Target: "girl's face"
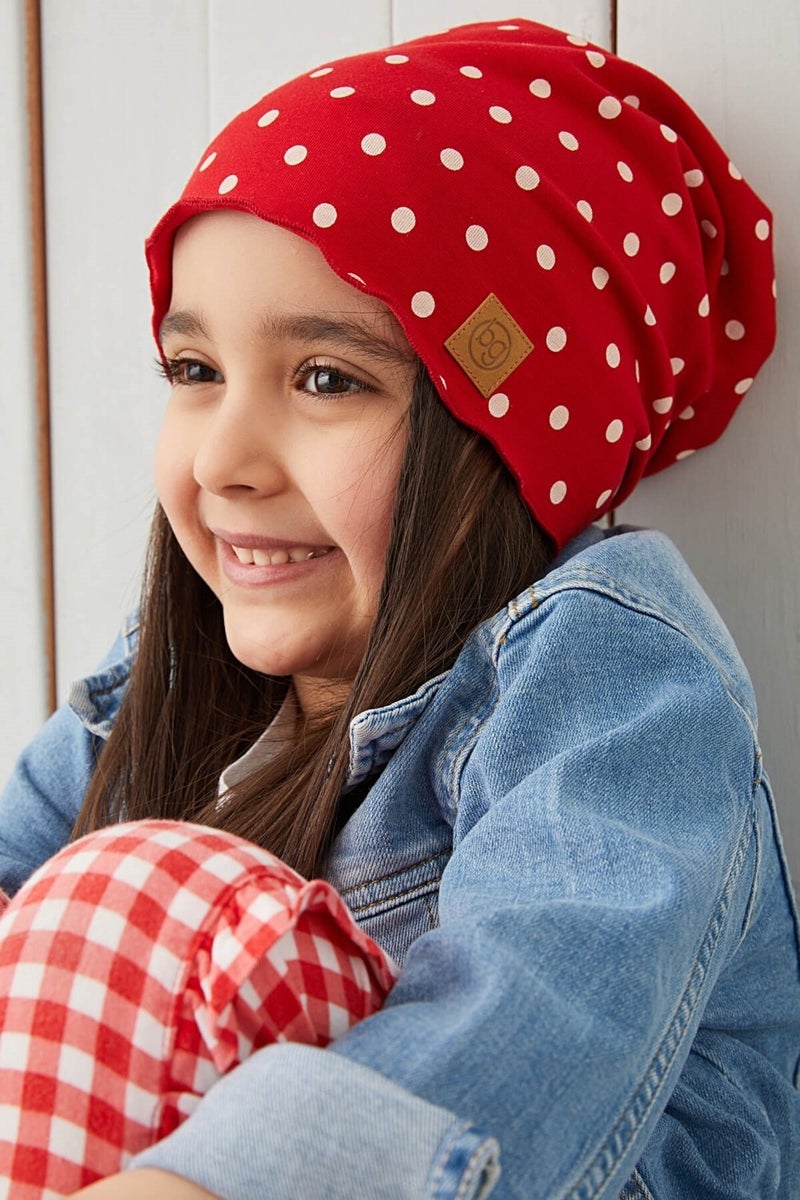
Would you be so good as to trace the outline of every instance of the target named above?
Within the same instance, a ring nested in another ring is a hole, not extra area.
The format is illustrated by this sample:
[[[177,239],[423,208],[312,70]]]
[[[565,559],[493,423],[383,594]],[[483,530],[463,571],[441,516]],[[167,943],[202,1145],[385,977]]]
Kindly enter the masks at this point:
[[[382,303],[353,289],[332,272],[317,249],[302,238],[247,214],[222,211],[196,216],[179,230],[174,248],[172,302],[160,337],[172,387],[157,453],[156,478],[160,500],[185,555],[223,605],[227,641],[237,659],[258,672],[293,676],[301,706],[309,712],[325,702],[333,684],[335,700],[348,688],[363,655],[381,587],[395,490],[406,440],[405,425],[417,361],[394,318]]]

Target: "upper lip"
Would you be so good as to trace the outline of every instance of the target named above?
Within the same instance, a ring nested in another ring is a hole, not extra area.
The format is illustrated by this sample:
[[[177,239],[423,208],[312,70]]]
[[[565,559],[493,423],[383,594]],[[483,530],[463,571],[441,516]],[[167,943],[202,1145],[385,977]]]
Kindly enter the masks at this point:
[[[212,534],[219,539],[231,545],[246,549],[274,550],[281,549],[288,550],[301,546],[308,546],[314,548],[328,548],[333,544],[302,537],[297,537],[290,539],[268,537],[257,534],[236,533],[213,527],[209,527]]]

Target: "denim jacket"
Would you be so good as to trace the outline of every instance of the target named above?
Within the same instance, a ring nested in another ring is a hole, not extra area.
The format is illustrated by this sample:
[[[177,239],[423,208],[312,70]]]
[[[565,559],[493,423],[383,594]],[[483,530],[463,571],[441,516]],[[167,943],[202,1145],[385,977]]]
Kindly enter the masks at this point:
[[[180,1129],[134,1161],[191,1178],[226,1200],[499,1200],[580,1200],[621,1196],[628,1200],[786,1200],[800,1195],[800,980],[796,916],[757,739],[754,697],[744,666],[716,613],[667,539],[652,532],[590,530],[573,544],[548,574],[475,632],[450,671],[402,701],[357,716],[350,730],[350,786],[384,768],[333,846],[327,873],[366,930],[405,965],[385,1007],[326,1050],[286,1044],[266,1047],[221,1081]],[[102,740],[111,728],[130,665],[130,631],[118,656],[73,690],[72,706],[57,713],[26,752],[0,802],[0,885],[12,890],[67,838]]]

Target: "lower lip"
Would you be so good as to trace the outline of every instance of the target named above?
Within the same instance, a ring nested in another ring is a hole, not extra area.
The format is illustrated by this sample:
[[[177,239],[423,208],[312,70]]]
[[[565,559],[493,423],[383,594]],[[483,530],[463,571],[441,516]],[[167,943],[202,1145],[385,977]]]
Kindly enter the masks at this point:
[[[239,561],[229,543],[219,541],[222,569],[228,580],[238,586],[248,588],[259,588],[290,583],[304,583],[329,570],[339,556],[339,551],[335,548],[321,556],[294,563],[268,565],[244,564]]]

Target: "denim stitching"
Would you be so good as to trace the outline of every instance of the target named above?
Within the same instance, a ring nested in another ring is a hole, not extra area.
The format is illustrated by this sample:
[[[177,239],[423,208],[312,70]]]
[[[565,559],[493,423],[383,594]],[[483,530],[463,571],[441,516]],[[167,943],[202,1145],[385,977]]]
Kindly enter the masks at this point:
[[[741,841],[732,862],[716,908],[712,914],[677,1009],[646,1074],[637,1087],[627,1110],[621,1114],[615,1126],[584,1171],[583,1177],[567,1195],[568,1200],[589,1200],[600,1193],[619,1159],[631,1143],[652,1108],[664,1079],[677,1054],[707,972],[727,914],[735,888],[749,849],[752,832],[751,826],[748,838]]]
[[[358,903],[348,903],[351,912],[356,916],[377,915],[390,910],[394,907],[412,900],[423,898],[427,895],[438,892],[441,881],[440,877],[417,885],[405,891]]]
[[[397,870],[384,875],[360,882],[340,891],[340,895],[344,896],[365,887],[381,884],[405,874],[420,867],[427,866],[445,855],[440,851],[416,862],[407,865]]]
[[[465,1167],[463,1175],[457,1191],[454,1200],[462,1200],[467,1194],[467,1189],[470,1188],[475,1180],[478,1167],[483,1163],[484,1155],[485,1142],[482,1142],[474,1151]],[[485,1169],[482,1165],[480,1169]]]
[[[433,1187],[432,1195],[436,1196],[439,1192],[446,1161],[450,1156],[453,1147],[463,1133],[468,1132],[470,1126],[463,1122],[457,1125],[445,1142],[438,1155],[438,1161],[434,1169],[434,1173],[431,1180]]]

